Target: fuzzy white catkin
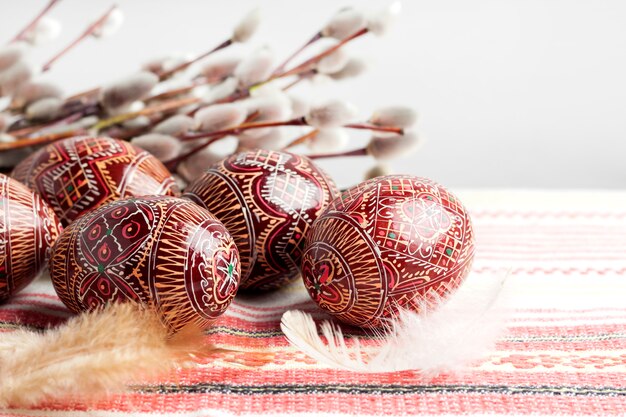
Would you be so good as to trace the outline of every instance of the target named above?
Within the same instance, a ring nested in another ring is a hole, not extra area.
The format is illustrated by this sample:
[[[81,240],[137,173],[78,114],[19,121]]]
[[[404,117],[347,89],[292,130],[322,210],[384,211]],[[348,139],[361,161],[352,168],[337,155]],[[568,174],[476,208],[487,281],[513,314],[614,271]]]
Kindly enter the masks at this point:
[[[231,76],[241,61],[241,57],[235,56],[227,56],[225,57],[219,57],[208,60],[202,67],[200,71],[200,75],[204,76],[209,84],[216,84]]]
[[[368,154],[369,154],[378,160],[385,160],[394,159],[401,156],[406,156],[412,154],[418,150],[422,143],[418,135],[414,132],[405,132],[405,135],[397,135],[390,137],[385,137],[373,136],[367,148]]]
[[[183,178],[189,182],[191,182],[199,177],[210,167],[224,158],[224,156],[210,148],[209,146],[196,152],[179,164],[177,171]]]
[[[145,71],[141,71],[114,83],[103,89],[100,96],[100,101],[105,108],[112,110],[126,106],[133,102],[141,99],[147,96],[158,82],[159,80],[155,74]]]
[[[214,86],[206,93],[202,99],[206,103],[212,103],[227,97],[234,93],[237,90],[239,82],[236,77],[229,77],[220,83]]]
[[[285,93],[277,93],[248,99],[243,102],[246,107],[248,116],[255,114],[254,122],[286,121],[290,119],[292,114],[291,105],[291,101]],[[259,138],[269,133],[273,129],[269,128],[256,128],[247,130],[240,135],[241,138]]]
[[[233,42],[244,43],[248,41],[254,34],[257,30],[260,22],[261,15],[259,9],[254,9],[246,14],[242,20],[238,23],[234,29],[233,34],[231,38]]]
[[[239,144],[238,151],[253,149],[280,150],[288,144],[290,137],[288,137],[284,128],[277,127],[275,128],[271,128],[263,129],[263,134],[255,137],[244,135],[239,135]]]
[[[183,57],[179,56],[168,56],[164,57],[154,58],[147,61],[141,65],[141,70],[144,71],[151,72],[156,74],[170,70],[187,60]]]
[[[63,106],[64,101],[58,98],[52,97],[43,98],[34,102],[27,107],[26,112],[26,117],[30,120],[40,120],[44,121],[53,119],[59,115]]]
[[[8,45],[0,47],[0,72],[5,70],[9,68],[22,59],[23,59],[27,48],[25,43],[21,42],[15,42]]]
[[[242,87],[248,87],[265,80],[272,74],[274,62],[273,55],[268,48],[261,48],[242,60],[235,69],[234,74],[239,81],[239,85]]]
[[[125,19],[125,15],[119,8],[115,8],[110,12],[105,20],[93,31],[92,36],[97,38],[101,38],[111,36],[115,34],[119,30],[123,23]]]
[[[33,68],[25,62],[20,60],[16,62],[8,68],[0,72],[0,96],[4,96],[13,95],[18,88],[32,78],[34,74]]]
[[[61,98],[63,94],[62,90],[56,85],[48,82],[36,81],[29,81],[20,86],[13,97],[13,105],[20,108],[32,103],[40,99],[47,98]]]
[[[305,116],[310,110],[310,103],[303,98],[297,95],[293,94],[289,94],[288,96],[291,102],[291,118],[300,118]]]
[[[253,121],[281,121],[288,120],[292,115],[291,105],[292,103],[291,99],[284,93],[280,92],[252,98],[245,101],[244,104],[246,107],[248,114],[258,113]]]
[[[367,170],[364,176],[364,180],[367,180],[382,176],[389,175],[393,172],[391,170],[389,166],[390,165],[380,163]]]
[[[334,72],[331,74],[326,74],[335,80],[341,80],[356,77],[360,75],[367,69],[367,65],[365,61],[359,58],[351,57],[346,63],[341,70]]]
[[[313,153],[327,153],[336,152],[344,148],[349,143],[350,137],[347,131],[341,128],[328,128],[326,129],[320,129],[318,133],[307,141],[307,146]]]
[[[234,103],[228,103],[224,104],[216,104],[200,109],[195,115],[195,120],[200,130],[209,132],[226,129],[237,126],[245,121],[247,114],[246,108],[240,104]]]
[[[10,125],[12,121],[12,116],[6,113],[0,113],[0,133],[2,133],[6,131]]]
[[[364,27],[365,27],[366,21],[364,14],[360,11],[353,8],[345,8],[338,11],[328,22],[325,27],[321,30],[321,34],[326,37],[329,37],[341,40],[355,33]]]
[[[317,71],[323,74],[332,74],[341,71],[345,66],[348,62],[350,58],[346,50],[341,48],[328,55],[323,58],[318,62],[316,67]]]
[[[156,133],[150,133],[143,135],[132,138],[131,143],[145,150],[153,155],[158,159],[162,161],[166,161],[175,157],[179,154],[182,146],[181,142],[176,138],[172,136]]]
[[[141,101],[136,101],[129,103],[119,107],[111,108],[107,109],[107,113],[111,116],[115,116],[127,113],[132,113],[140,111],[145,108],[145,103]]]
[[[408,107],[402,106],[390,106],[378,109],[374,112],[369,121],[371,123],[378,126],[390,127],[407,128],[411,127],[416,123],[418,116],[414,110]]]
[[[401,11],[401,1],[395,1],[381,11],[372,14],[368,17],[366,26],[370,32],[377,36],[382,36],[386,34],[396,18]]]
[[[351,122],[356,116],[356,109],[352,104],[339,100],[332,100],[322,105],[314,107],[310,110],[309,114],[305,116],[305,119],[308,124],[319,129],[325,128],[338,127]]]
[[[23,40],[35,46],[44,44],[52,41],[58,37],[62,29],[61,23],[57,20],[48,16],[44,16],[36,23],[37,24],[24,34]]]
[[[154,133],[158,133],[166,135],[177,136],[185,134],[189,131],[195,129],[197,125],[194,119],[186,115],[180,114],[169,117],[161,122],[154,127],[153,130]]]

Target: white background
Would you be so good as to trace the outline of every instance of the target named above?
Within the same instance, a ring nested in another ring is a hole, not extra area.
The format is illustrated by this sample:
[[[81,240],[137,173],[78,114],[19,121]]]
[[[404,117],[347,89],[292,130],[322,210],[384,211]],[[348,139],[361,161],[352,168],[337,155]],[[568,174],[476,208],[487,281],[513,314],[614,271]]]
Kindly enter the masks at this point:
[[[392,31],[384,39],[368,36],[355,42],[349,49],[372,62],[369,71],[359,78],[336,84],[299,88],[300,94],[316,99],[335,96],[354,102],[365,119],[378,105],[403,104],[417,108],[421,116],[419,130],[428,141],[417,155],[393,162],[393,171],[431,177],[453,187],[600,188],[626,188],[626,2],[619,0],[437,0],[405,1],[401,15]],[[68,94],[120,78],[138,68],[147,59],[176,52],[202,52],[228,37],[233,25],[247,10],[260,5],[264,22],[252,45],[271,45],[279,58],[285,56],[318,30],[323,22],[344,4],[329,0],[283,1],[118,0],[127,17],[123,29],[114,37],[98,41],[91,39],[62,60],[46,77],[61,83]],[[42,61],[58,50],[112,3],[105,0],[63,0],[51,13],[65,24],[61,38],[36,53],[34,59]],[[45,0],[0,0],[0,39],[7,40],[45,4]],[[327,161],[324,165],[343,186],[359,181],[365,169],[375,164],[369,157]],[[373,10],[384,7],[385,1],[352,2]],[[355,147],[367,139],[356,135]]]

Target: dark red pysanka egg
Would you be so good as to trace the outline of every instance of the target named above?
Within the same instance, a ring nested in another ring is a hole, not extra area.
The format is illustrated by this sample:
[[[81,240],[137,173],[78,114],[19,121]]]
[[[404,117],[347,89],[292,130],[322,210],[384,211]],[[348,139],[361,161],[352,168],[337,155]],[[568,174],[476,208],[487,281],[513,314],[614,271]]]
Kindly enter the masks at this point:
[[[239,284],[240,266],[238,251],[232,238],[224,226],[211,213],[188,200],[162,196],[123,199],[110,203],[83,215],[64,230],[54,247],[50,263],[50,273],[56,292],[67,307],[75,312],[88,311],[110,302],[130,300],[156,308],[169,328],[176,332],[191,322],[204,329],[226,310],[236,293]]]
[[[241,288],[266,290],[277,288],[293,280],[298,274],[305,236],[311,224],[338,193],[333,181],[306,157],[285,152],[262,150],[254,150],[233,155],[213,166],[185,190],[184,196],[202,205],[222,221],[233,237],[239,249],[242,261],[242,279]]]
[[[5,300],[24,287],[34,279],[44,267],[49,257],[52,246],[61,232],[60,222],[51,208],[36,194],[19,182],[4,175],[0,174],[0,302]]]
[[[149,195],[178,195],[179,191],[174,179],[162,163],[149,153],[126,142],[106,137],[75,137],[53,143],[41,149],[18,165],[14,170],[11,176],[41,195],[46,202],[51,206],[65,226],[87,211],[114,200],[125,197]]]
[[[344,191],[313,224],[307,238],[302,264],[302,274],[305,285],[311,297],[320,307],[344,322],[361,327],[380,327],[384,319],[395,318],[399,307],[416,311],[423,302],[436,300],[456,289],[469,272],[474,254],[475,242],[470,218],[460,201],[443,187],[429,179],[405,175],[392,175],[375,178]]]

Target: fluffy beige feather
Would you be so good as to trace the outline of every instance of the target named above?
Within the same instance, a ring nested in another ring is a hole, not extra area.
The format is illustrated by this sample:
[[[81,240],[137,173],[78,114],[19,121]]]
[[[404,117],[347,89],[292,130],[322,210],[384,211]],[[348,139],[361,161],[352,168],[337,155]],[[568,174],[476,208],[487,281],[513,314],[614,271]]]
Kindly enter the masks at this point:
[[[74,317],[61,326],[41,332],[22,330],[0,335],[0,407],[28,407],[49,399],[79,395],[81,399],[97,397],[107,393],[123,391],[127,385],[145,378],[150,378],[181,364],[190,359],[189,353],[202,351],[202,332],[198,329],[185,329],[172,337],[153,311],[128,303],[116,303],[99,310]]]

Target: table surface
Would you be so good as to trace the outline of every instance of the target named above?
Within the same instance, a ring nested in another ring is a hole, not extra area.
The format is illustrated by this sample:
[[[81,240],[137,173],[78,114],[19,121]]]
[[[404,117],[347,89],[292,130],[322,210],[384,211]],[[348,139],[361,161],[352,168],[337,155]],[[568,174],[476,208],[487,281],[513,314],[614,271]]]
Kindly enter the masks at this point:
[[[626,403],[626,193],[613,192],[465,191],[457,193],[469,208],[476,231],[478,251],[469,281],[509,271],[510,307],[514,310],[506,332],[498,341],[494,350],[463,374],[443,374],[427,380],[417,372],[369,374],[345,372],[324,367],[289,346],[279,329],[281,313],[293,307],[313,313],[315,319],[324,319],[299,284],[267,297],[238,297],[225,315],[206,333],[209,342],[241,353],[221,353],[202,364],[165,375],[160,383],[135,386],[130,393],[113,395],[97,402],[86,402],[79,398],[48,403],[34,410],[5,410],[2,415],[73,416],[102,415],[181,415],[185,416],[276,415],[403,415],[410,414],[433,415],[624,415]],[[19,326],[38,328],[61,323],[70,315],[43,277],[0,308],[0,330],[9,332]],[[261,352],[272,360],[261,363],[247,352]]]

